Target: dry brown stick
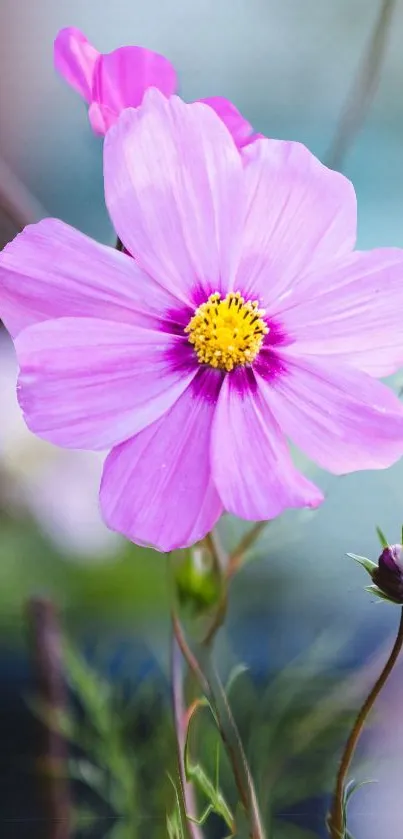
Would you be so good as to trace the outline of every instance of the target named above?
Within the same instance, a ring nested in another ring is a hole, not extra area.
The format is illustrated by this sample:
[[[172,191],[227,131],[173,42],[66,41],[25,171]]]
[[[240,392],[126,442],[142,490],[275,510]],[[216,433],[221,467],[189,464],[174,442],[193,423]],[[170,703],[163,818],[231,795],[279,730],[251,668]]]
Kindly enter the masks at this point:
[[[27,606],[34,676],[41,703],[55,716],[66,709],[67,701],[67,693],[63,674],[62,659],[62,640],[56,610],[51,601],[43,598],[31,598]],[[62,735],[55,728],[42,724],[42,753],[39,765],[42,771],[43,784],[47,817],[47,839],[69,839],[71,832],[71,803],[67,771],[68,747]]]
[[[378,87],[393,13],[396,7],[396,0],[382,0],[377,20],[361,60],[356,77],[354,79],[343,109],[335,136],[326,158],[326,165],[334,169],[340,169],[348,148],[355,138],[365,119]]]
[[[37,222],[42,219],[46,215],[45,211],[37,200],[15,174],[6,163],[4,159],[0,156],[0,208],[15,225],[18,229],[22,229],[25,225]]]

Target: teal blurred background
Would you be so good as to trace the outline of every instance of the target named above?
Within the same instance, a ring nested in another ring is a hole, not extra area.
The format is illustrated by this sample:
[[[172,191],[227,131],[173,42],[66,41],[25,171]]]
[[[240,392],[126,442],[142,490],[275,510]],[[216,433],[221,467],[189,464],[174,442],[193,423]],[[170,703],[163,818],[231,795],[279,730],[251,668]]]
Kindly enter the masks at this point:
[[[324,161],[331,149],[345,102],[382,4],[365,0],[192,0],[117,0],[112,4],[74,0],[2,0],[0,10],[0,180],[5,197],[0,209],[0,233],[3,243],[17,231],[19,224],[48,215],[57,216],[110,245],[115,239],[103,204],[101,142],[91,134],[84,104],[53,72],[53,39],[63,25],[81,28],[98,49],[108,51],[124,44],[140,44],[163,53],[175,64],[185,100],[220,94],[232,100],[257,130],[270,136],[303,141]],[[0,335],[0,680],[24,684],[26,640],[23,605],[32,594],[48,595],[58,604],[66,631],[81,643],[100,638],[116,649],[123,639],[137,650],[132,676],[147,660],[166,673],[169,630],[166,557],[128,545],[103,527],[97,507],[97,489],[102,464],[96,455],[60,451],[33,438],[22,424],[14,394],[16,371],[12,348],[4,331]],[[403,462],[384,472],[353,475],[337,479],[323,473],[296,453],[305,470],[325,489],[326,501],[318,513],[291,512],[269,526],[254,557],[234,582],[227,634],[218,645],[223,665],[242,657],[260,675],[279,671],[294,655],[306,652],[324,629],[340,637],[340,663],[358,665],[393,632],[396,617],[392,609],[374,605],[364,591],[363,573],[345,555],[348,550],[375,558],[379,548],[374,527],[379,523],[391,541],[398,539],[403,518]],[[359,208],[359,247],[403,245],[403,2],[396,1],[378,86],[365,123],[341,162],[356,188]],[[367,820],[357,812],[357,837],[398,836],[403,819],[391,804],[383,806],[382,783],[371,794],[371,806],[379,815]],[[369,754],[388,753],[387,731],[382,729],[368,744]],[[232,545],[243,525],[226,519],[222,524],[222,538]],[[396,766],[385,784],[392,801]],[[392,738],[403,743],[403,733],[397,719]],[[391,382],[397,390],[403,385],[402,374]],[[396,691],[403,691],[402,677],[396,676]]]

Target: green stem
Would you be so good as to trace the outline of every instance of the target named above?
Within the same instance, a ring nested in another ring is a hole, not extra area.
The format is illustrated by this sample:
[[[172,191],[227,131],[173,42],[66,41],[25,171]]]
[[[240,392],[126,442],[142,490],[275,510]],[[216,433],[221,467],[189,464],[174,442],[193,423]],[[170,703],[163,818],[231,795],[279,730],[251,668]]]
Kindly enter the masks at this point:
[[[344,793],[346,779],[357,744],[366,722],[368,716],[377,698],[387,681],[393,669],[403,645],[403,607],[402,609],[397,636],[389,657],[379,677],[362,705],[348,739],[343,753],[337,777],[336,784],[328,825],[329,832],[332,839],[345,839],[346,831],[344,808]]]
[[[217,673],[211,663],[208,651],[200,647],[196,656],[189,648],[178,616],[173,612],[172,617],[172,623],[175,636],[184,657],[190,669],[197,680],[201,689],[213,708],[217,721],[221,737],[230,761],[239,795],[250,822],[250,839],[265,839],[265,836],[254,787],[250,771],[243,748],[239,733],[230,708],[224,689]]]
[[[176,738],[179,774],[181,783],[187,828],[190,839],[203,839],[203,833],[197,822],[197,815],[196,800],[193,785],[187,781],[184,759],[186,740],[186,711],[183,686],[182,659],[181,652],[174,633],[173,632],[171,654],[172,698],[174,717],[174,725]]]
[[[206,536],[206,543],[211,553],[217,572],[220,576],[222,584],[222,592],[215,613],[211,622],[206,631],[203,641],[204,647],[211,647],[217,633],[225,621],[228,605],[228,590],[232,578],[239,569],[244,559],[245,555],[256,541],[269,522],[263,521],[257,523],[243,536],[233,552],[228,555],[223,549],[219,538],[216,529]]]

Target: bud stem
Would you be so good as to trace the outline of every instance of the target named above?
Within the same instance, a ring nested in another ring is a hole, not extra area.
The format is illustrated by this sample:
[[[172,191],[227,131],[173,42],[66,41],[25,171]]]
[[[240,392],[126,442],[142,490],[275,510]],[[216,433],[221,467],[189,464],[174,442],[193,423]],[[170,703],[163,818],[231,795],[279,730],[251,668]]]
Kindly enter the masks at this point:
[[[389,657],[380,675],[364,702],[359,712],[344,749],[339,768],[333,800],[328,823],[329,832],[332,839],[345,839],[346,831],[344,805],[344,794],[346,778],[358,741],[363,730],[368,716],[377,698],[387,681],[393,669],[403,645],[403,607],[402,609],[397,636]]]

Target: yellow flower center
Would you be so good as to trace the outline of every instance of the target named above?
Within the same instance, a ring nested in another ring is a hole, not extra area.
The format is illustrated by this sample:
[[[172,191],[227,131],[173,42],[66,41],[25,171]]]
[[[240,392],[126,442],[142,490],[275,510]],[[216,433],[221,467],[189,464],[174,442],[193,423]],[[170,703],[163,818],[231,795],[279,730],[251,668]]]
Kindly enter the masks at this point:
[[[264,337],[270,331],[262,317],[266,312],[259,308],[259,301],[245,301],[240,292],[230,293],[222,300],[219,292],[210,295],[207,301],[199,306],[185,329],[189,341],[194,347],[199,363],[208,364],[214,368],[230,371],[235,367],[251,364],[260,351]]]

